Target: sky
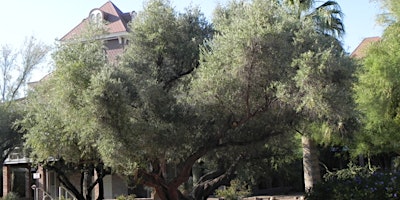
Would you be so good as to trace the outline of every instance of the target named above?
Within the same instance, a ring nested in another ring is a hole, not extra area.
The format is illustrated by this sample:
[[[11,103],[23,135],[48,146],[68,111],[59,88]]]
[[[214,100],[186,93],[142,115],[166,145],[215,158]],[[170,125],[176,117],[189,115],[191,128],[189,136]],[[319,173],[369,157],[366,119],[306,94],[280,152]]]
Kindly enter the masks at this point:
[[[33,36],[39,40],[50,45],[54,44],[57,39],[63,36],[88,16],[90,11],[103,5],[108,0],[0,0],[0,17],[1,21],[0,30],[0,45],[7,44],[15,48],[19,48],[27,37]],[[365,37],[381,36],[382,32],[384,28],[380,26],[375,22],[376,16],[381,10],[379,5],[368,0],[336,0],[341,6],[344,16],[344,21],[346,33],[343,39],[343,45],[346,51],[351,53]],[[170,0],[177,11],[181,11],[190,4],[199,6],[207,18],[211,21],[213,9],[219,4],[225,4],[229,0]],[[133,11],[140,12],[143,8],[143,0],[111,0],[122,12],[129,12]]]

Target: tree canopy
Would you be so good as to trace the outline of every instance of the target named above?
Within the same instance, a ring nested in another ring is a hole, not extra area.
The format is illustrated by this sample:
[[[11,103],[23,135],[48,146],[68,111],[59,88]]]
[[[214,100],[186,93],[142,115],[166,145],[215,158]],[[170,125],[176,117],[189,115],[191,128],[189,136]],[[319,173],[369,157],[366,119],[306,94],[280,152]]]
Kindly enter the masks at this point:
[[[22,145],[21,134],[18,134],[18,127],[14,127],[14,121],[23,116],[23,106],[24,104],[22,96],[26,91],[28,82],[32,74],[44,60],[50,49],[50,47],[37,40],[33,37],[31,37],[25,40],[24,45],[21,49],[15,49],[11,46],[3,44],[0,48],[0,129],[0,157],[2,162],[6,159],[11,150],[15,147]]]
[[[107,163],[114,167],[137,175],[146,184],[155,188],[163,199],[176,199],[180,195],[176,188],[188,180],[191,168],[197,160],[212,152],[228,150],[224,147],[255,144],[295,130],[305,122],[319,121],[337,127],[347,118],[350,89],[354,67],[336,39],[321,33],[314,29],[312,20],[301,20],[278,4],[267,1],[239,2],[232,2],[216,11],[214,22],[215,33],[213,39],[208,39],[201,49],[200,64],[194,71],[188,83],[184,72],[191,72],[185,67],[192,66],[179,59],[188,57],[175,57],[180,45],[186,46],[187,42],[202,41],[206,36],[189,40],[175,40],[176,32],[182,30],[173,26],[179,23],[169,6],[152,0],[133,24],[133,37],[122,67],[126,71],[109,72],[101,76],[93,99],[102,135],[100,149]],[[175,166],[177,176],[171,177],[164,171],[167,164]],[[152,21],[154,13],[164,13],[156,22]],[[169,85],[170,80],[176,80],[174,85]],[[153,29],[153,25],[163,28]],[[189,63],[197,63],[196,59]],[[198,51],[194,48],[193,53]]]
[[[237,171],[237,166],[253,159],[273,160],[285,154],[286,143],[291,144],[294,131],[301,129],[305,134],[312,123],[324,123],[328,127],[340,127],[349,116],[350,88],[354,67],[337,40],[315,29],[313,19],[300,19],[291,8],[276,1],[255,0],[251,1],[234,1],[216,10],[212,27],[197,8],[187,9],[185,13],[177,14],[167,0],[150,0],[133,21],[131,25],[132,32],[126,52],[116,67],[106,67],[100,53],[101,43],[93,40],[67,44],[61,47],[55,57],[58,68],[39,96],[33,97],[30,114],[26,117],[27,143],[32,149],[32,154],[43,160],[57,152],[59,157],[72,163],[100,158],[105,164],[122,173],[134,175],[139,182],[154,189],[161,199],[205,199],[215,188],[229,180]],[[216,167],[213,172],[202,174],[191,193],[184,193],[179,187],[189,181],[193,166],[200,163],[206,158],[210,167]],[[53,139],[64,144],[44,144],[44,140]],[[65,151],[60,152],[61,146]]]
[[[400,25],[398,20],[400,7],[397,1],[385,1],[388,9],[391,13],[392,19],[391,25],[386,28],[381,40],[373,44],[368,48],[366,56],[361,62],[362,66],[358,73],[358,82],[355,87],[356,94],[355,97],[357,101],[358,108],[363,115],[362,119],[363,127],[357,138],[356,154],[368,153],[373,154],[394,152],[398,155],[400,152],[398,145],[395,141],[400,137],[398,133],[400,129],[399,116],[399,98],[400,92],[398,88],[400,83],[398,79],[399,73],[399,67],[400,61],[398,57],[398,50],[400,46],[398,33],[400,29]]]
[[[251,4],[239,3],[233,5],[227,10],[217,11],[217,19],[214,25],[218,34],[214,38],[204,50],[201,60],[205,62],[197,71],[196,79],[192,83],[193,95],[198,95],[199,102],[207,102],[211,104],[222,104],[225,112],[235,115],[235,121],[240,122],[264,110],[266,105],[271,106],[276,103],[281,114],[285,111],[297,113],[293,124],[303,121],[313,122],[320,121],[337,125],[351,115],[352,108],[351,87],[355,65],[345,54],[339,42],[334,38],[320,33],[314,29],[312,20],[300,20],[279,5],[266,1],[255,1]],[[279,12],[269,13],[254,7],[271,6]],[[241,13],[233,17],[231,13]],[[225,23],[224,21],[231,22],[237,23]]]
[[[85,99],[85,93],[89,88],[91,81],[91,77],[97,74],[107,66],[106,58],[104,54],[104,46],[102,40],[92,39],[104,33],[103,28],[96,26],[89,26],[83,33],[72,40],[61,43],[53,56],[55,65],[55,71],[43,79],[28,95],[26,106],[27,111],[23,119],[17,123],[27,132],[24,137],[26,148],[30,150],[30,156],[36,164],[40,163],[46,167],[56,171],[59,179],[78,199],[91,199],[91,191],[104,174],[101,171],[103,166],[96,147],[97,139],[97,135],[96,130],[90,122],[88,115],[92,112],[87,109],[87,103]],[[68,178],[68,174],[75,169],[81,169],[82,177],[86,180],[82,184],[82,190],[80,191],[72,184]],[[90,177],[95,168],[100,174],[97,180],[92,182]]]

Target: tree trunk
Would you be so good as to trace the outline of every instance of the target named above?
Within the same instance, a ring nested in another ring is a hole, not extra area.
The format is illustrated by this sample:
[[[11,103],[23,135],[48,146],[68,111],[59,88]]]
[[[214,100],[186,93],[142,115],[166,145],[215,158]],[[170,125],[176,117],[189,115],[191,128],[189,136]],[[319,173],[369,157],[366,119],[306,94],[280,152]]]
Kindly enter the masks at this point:
[[[84,197],[88,200],[92,199],[91,197],[91,193],[90,186],[92,181],[91,170],[90,172],[91,168],[89,167],[85,169],[82,175],[83,175],[82,189],[82,193]]]
[[[177,188],[174,192],[174,189],[170,188],[166,188],[162,187],[163,188],[156,189],[156,196],[157,196],[162,200],[180,200],[178,196],[177,191],[176,192]]]
[[[198,185],[194,188],[193,195],[193,197],[197,200],[207,200],[209,196],[213,194],[214,193],[216,189],[223,185],[228,185],[232,179],[233,179],[237,176],[233,173],[227,172],[222,172],[216,171],[205,175],[210,177],[205,178],[205,180],[200,181]]]
[[[104,184],[102,178],[101,181],[100,179],[98,183],[99,185],[99,195],[97,199],[100,200],[104,199]]]
[[[92,192],[96,185],[99,184],[99,194],[98,199],[104,199],[104,187],[103,180],[104,176],[111,174],[111,171],[108,169],[104,169],[104,165],[100,164],[95,168],[93,164],[85,167],[83,167],[83,171],[81,173],[80,190],[74,186],[64,172],[68,167],[62,159],[61,159],[51,164],[45,166],[45,167],[56,172],[58,179],[63,186],[68,190],[79,200],[92,200]],[[97,179],[93,181],[94,170],[96,170],[98,174]]]
[[[67,167],[64,162],[61,158],[60,160],[53,163],[54,164],[49,164],[45,166],[48,169],[53,170],[56,172],[57,176],[57,178],[63,186],[71,192],[77,199],[78,200],[85,200],[85,198],[79,191],[70,181],[62,169],[68,168]]]
[[[104,169],[104,166],[102,165],[100,165],[95,168],[97,174],[98,184],[97,182],[99,189],[99,193],[97,199],[97,200],[101,200],[104,199],[104,184],[103,179],[106,173]]]
[[[304,180],[305,188],[306,192],[310,191],[315,184],[321,180],[320,169],[318,157],[318,151],[316,147],[315,143],[310,137],[302,135],[303,160]]]
[[[156,200],[189,200],[189,198],[185,197],[180,191],[179,189],[175,187],[164,186],[162,187],[155,187],[156,193],[155,191],[154,198]]]
[[[197,200],[207,200],[208,197],[214,193],[217,188],[223,185],[228,185],[232,179],[236,177],[235,171],[238,163],[242,156],[238,156],[235,162],[231,163],[231,164],[228,169],[224,169],[224,167],[222,163],[218,168],[218,170],[210,172],[202,176],[193,190],[193,197]]]

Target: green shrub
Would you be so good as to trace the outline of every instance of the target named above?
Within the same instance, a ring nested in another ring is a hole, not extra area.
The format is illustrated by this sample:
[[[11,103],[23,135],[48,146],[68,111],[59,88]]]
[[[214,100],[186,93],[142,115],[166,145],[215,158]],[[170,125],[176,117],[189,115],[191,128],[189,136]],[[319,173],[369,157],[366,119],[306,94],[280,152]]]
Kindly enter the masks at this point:
[[[235,179],[230,182],[230,186],[225,189],[220,189],[216,190],[216,196],[220,198],[224,198],[224,200],[239,200],[250,195],[251,194],[251,190],[248,188],[247,188],[245,184],[241,183],[238,179]]]
[[[306,194],[306,199],[311,200],[321,200],[319,199],[330,200],[344,199],[347,200],[374,200],[378,199],[383,200],[400,199],[400,173],[384,172],[378,172],[374,170],[370,170],[367,168],[356,166],[350,166],[349,169],[341,170],[334,173],[330,173],[326,176],[324,181],[315,185],[311,193]]]
[[[6,196],[1,199],[4,200],[19,200],[22,199],[18,196],[19,195],[13,192],[11,192],[6,195]]]
[[[133,194],[129,195],[122,195],[117,197],[116,199],[119,200],[135,200],[136,196]]]

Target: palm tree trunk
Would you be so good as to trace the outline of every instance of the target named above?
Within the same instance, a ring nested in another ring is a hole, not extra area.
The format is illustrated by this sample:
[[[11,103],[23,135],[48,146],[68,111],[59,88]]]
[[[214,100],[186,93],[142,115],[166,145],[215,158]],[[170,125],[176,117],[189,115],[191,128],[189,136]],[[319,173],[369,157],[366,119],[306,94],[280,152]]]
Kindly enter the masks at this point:
[[[305,191],[307,192],[311,190],[313,186],[314,185],[321,180],[320,169],[318,157],[318,151],[316,147],[315,142],[310,137],[303,135],[302,137],[303,159],[304,181],[305,187]]]

